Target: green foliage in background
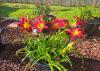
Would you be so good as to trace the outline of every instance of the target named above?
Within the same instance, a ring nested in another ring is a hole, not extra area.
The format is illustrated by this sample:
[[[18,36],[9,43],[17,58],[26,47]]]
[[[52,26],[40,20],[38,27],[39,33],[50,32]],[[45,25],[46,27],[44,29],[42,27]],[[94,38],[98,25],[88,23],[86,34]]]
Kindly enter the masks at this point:
[[[80,8],[81,12],[80,16],[82,19],[89,20],[93,18],[93,12],[96,12],[91,9],[87,7],[82,7]]]
[[[40,4],[35,4],[36,7],[34,13],[36,16],[45,15],[49,15],[49,14],[51,11],[50,7],[47,5],[43,5],[43,0],[40,0]]]
[[[34,14],[38,16],[42,14],[45,15],[49,15],[50,11],[51,13],[49,6],[45,5],[36,5],[36,8],[34,13],[36,13]]]

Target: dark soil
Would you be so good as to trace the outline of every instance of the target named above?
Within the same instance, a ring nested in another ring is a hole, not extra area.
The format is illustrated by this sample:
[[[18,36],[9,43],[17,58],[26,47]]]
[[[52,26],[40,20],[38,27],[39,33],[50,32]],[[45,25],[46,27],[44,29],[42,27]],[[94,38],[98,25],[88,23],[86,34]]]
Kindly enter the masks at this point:
[[[1,38],[3,45],[6,45],[2,47],[4,48],[1,51],[1,44],[0,47],[0,71],[24,71],[25,63],[21,63],[21,62],[20,58],[16,56],[16,51],[20,48],[24,46],[20,41],[23,39],[24,39],[24,38],[23,34],[29,34],[25,32],[24,33],[21,33],[18,28],[9,28],[7,25],[12,23],[16,21],[14,20],[6,20],[1,22],[1,19],[0,21],[0,27],[4,28],[3,29],[2,33],[1,34]],[[99,30],[96,35],[95,37],[95,35],[91,36],[87,39],[81,42],[81,45],[77,46],[77,49],[79,52],[83,57],[83,59],[78,57],[71,57],[71,59],[73,63],[73,71],[100,71],[100,30]],[[42,64],[39,64],[35,65],[36,66],[30,68],[30,69],[27,70],[29,71],[48,71],[50,70],[46,70],[45,66],[41,65]]]

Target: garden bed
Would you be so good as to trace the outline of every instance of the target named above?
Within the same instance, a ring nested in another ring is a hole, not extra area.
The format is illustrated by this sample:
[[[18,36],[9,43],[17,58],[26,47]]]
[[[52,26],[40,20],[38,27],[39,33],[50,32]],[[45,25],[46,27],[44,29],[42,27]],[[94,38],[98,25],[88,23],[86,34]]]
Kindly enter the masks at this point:
[[[4,20],[6,21],[0,22],[0,27],[4,28],[3,29],[3,31],[1,35],[2,39],[2,43],[5,45],[6,45],[0,54],[0,71],[23,71],[25,63],[21,63],[21,61],[16,55],[16,51],[20,48],[24,46],[24,45],[20,43],[20,40],[24,39],[24,38],[23,34],[27,34],[29,37],[31,34],[29,36],[27,32],[20,33],[19,29],[15,28],[11,28],[7,26],[10,24],[16,22],[15,20]],[[82,61],[82,59],[77,57],[78,56],[72,56],[71,59],[73,63],[73,71],[100,71],[100,30],[98,30],[97,34],[89,37],[88,39],[84,40],[82,40],[81,45],[78,46],[77,49],[83,56],[84,57]],[[41,65],[37,64],[39,65],[37,65],[34,67],[33,68],[34,71],[35,71],[34,69],[34,68],[37,69],[36,71],[47,71],[44,65],[44,69],[42,69]],[[33,70],[29,70],[27,71],[31,71]]]

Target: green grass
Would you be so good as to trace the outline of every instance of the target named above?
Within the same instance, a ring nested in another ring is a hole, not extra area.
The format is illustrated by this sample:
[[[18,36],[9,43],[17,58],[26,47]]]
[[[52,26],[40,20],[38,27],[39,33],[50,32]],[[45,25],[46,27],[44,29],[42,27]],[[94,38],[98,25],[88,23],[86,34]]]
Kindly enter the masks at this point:
[[[35,5],[31,4],[27,4],[13,3],[0,3],[0,16],[7,17],[9,17],[13,18],[18,19],[19,17],[24,15],[24,16],[28,15],[28,16],[32,17],[36,16],[34,14],[35,7],[36,9]],[[51,14],[53,14],[60,18],[67,18],[69,20],[73,19],[71,18],[76,15],[76,16],[80,16],[80,12],[81,14],[79,7],[71,7],[57,6],[50,6],[51,10],[52,10]],[[91,8],[90,6],[91,10],[96,11],[92,13],[94,14],[92,15],[96,16],[100,16],[100,9],[98,8]]]

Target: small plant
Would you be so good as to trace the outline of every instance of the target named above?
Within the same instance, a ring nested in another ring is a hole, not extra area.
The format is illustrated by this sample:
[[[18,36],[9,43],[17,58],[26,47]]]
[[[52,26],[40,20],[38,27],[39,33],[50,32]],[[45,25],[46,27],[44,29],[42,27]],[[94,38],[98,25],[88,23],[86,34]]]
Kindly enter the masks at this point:
[[[50,10],[49,6],[43,5],[38,5],[36,6],[37,10],[36,8],[37,15],[42,15],[40,14],[49,15],[50,11]]]
[[[89,20],[93,18],[93,11],[87,7],[82,7],[81,9],[80,7],[81,13],[80,17],[83,19],[88,20]]]
[[[43,5],[42,3],[42,0],[40,0],[41,2],[40,4],[36,4],[35,7],[36,5],[35,14],[36,15],[38,16],[43,15],[49,15],[51,11],[50,7],[47,5]]]

